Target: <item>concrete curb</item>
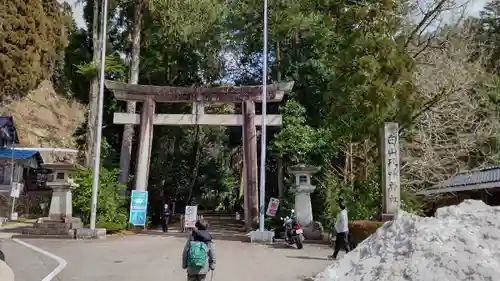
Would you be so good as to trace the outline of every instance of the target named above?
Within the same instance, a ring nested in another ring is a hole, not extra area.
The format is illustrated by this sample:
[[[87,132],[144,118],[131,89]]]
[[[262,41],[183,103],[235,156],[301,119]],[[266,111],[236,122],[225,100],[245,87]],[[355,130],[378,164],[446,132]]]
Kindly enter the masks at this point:
[[[10,237],[13,239],[52,239],[71,240],[75,240],[74,238],[68,235],[47,235],[27,234],[14,234]]]
[[[5,262],[0,260],[0,280],[5,281],[14,281],[14,274],[12,270]]]
[[[0,239],[11,239],[12,237],[12,236],[16,235],[16,233],[12,233],[2,232],[0,230]]]
[[[96,231],[93,233],[88,229],[83,228],[81,229],[73,229],[68,232],[68,234],[40,234],[32,233],[34,234],[19,232],[7,232],[0,230],[0,239],[57,239],[70,240],[93,239],[106,239],[107,235],[106,229],[99,228],[94,230]]]

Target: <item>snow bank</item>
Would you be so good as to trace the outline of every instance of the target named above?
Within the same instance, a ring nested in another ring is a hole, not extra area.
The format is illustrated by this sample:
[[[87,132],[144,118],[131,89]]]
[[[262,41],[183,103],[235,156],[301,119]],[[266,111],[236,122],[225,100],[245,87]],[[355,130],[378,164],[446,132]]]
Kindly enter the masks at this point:
[[[328,267],[314,278],[317,281],[419,281],[500,280],[500,207],[489,207],[481,201],[467,200],[457,206],[452,206],[438,209],[435,218],[425,218],[402,212],[398,216],[393,222],[387,222],[374,234],[364,241],[354,250]]]

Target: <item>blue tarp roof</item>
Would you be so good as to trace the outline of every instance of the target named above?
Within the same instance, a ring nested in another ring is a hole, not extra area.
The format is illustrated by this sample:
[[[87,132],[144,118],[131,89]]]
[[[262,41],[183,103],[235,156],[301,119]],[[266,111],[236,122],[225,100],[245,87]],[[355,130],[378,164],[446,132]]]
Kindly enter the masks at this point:
[[[25,160],[34,157],[38,160],[40,164],[43,163],[42,157],[41,156],[39,152],[35,150],[17,150],[14,148],[13,152],[12,149],[8,148],[1,148],[0,146],[0,159],[11,159],[13,154],[15,160]]]

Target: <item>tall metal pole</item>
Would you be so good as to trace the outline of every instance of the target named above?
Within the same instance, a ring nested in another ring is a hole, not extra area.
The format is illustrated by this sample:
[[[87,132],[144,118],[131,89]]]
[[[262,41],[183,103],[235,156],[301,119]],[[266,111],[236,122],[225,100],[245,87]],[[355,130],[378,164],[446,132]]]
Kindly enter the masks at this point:
[[[268,52],[267,48],[268,34],[268,7],[267,0],[264,0],[264,9],[263,16],[264,20],[263,27],[263,53],[262,86],[262,112],[261,137],[260,180],[260,209],[259,228],[260,232],[264,232],[265,204],[265,190],[266,180],[265,176],[266,168],[265,170],[266,156],[266,126],[267,120],[266,116],[267,112],[267,60],[268,60],[267,56]]]
[[[14,132],[13,142],[12,140],[11,147],[11,172],[10,177],[11,193],[14,186],[14,177],[15,161],[14,152],[15,138],[15,134]],[[11,214],[10,218],[12,218],[12,215],[15,211],[16,198],[14,196],[12,199]]]
[[[106,41],[107,21],[107,0],[103,0],[102,7],[101,50],[100,73],[100,86],[99,93],[97,119],[94,150],[95,154],[93,170],[92,195],[91,204],[91,208],[90,229],[92,233],[95,229],[97,206],[98,191],[99,185],[100,163],[102,129],[103,115],[104,86],[105,74]]]

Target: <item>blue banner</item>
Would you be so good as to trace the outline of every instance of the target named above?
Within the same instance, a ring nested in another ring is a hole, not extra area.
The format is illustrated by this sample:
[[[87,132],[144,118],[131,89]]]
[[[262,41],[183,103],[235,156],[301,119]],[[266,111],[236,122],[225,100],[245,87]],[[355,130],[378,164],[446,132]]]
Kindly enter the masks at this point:
[[[146,224],[147,211],[148,201],[148,191],[132,191],[131,197],[130,214],[129,219],[129,223],[135,226],[145,226]]]

